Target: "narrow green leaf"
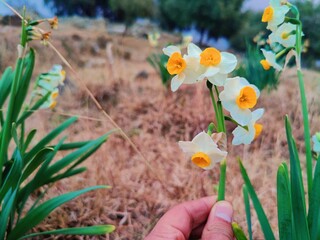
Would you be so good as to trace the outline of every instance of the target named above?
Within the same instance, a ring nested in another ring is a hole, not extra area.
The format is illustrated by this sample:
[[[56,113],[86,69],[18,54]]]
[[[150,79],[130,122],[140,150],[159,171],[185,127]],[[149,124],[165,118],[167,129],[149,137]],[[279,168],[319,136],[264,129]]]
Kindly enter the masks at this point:
[[[245,169],[240,159],[238,160],[239,164],[241,173],[247,189],[252,201],[252,202],[257,214],[265,239],[272,240],[276,239],[275,238],[273,233],[269,222],[260,202],[254,189],[249,178]]]
[[[287,170],[286,163],[282,163],[279,167],[278,169],[277,176],[277,202],[278,216],[278,220],[279,238],[282,239],[293,239],[292,226],[293,222],[292,221],[292,215],[291,198],[289,182],[289,178]]]
[[[225,190],[226,174],[226,159],[225,159],[221,161],[220,166],[220,175],[218,191],[218,201],[221,201],[225,199]]]
[[[4,72],[0,80],[0,110],[2,107],[6,100],[9,95],[13,78],[13,72],[11,67],[8,67]]]
[[[8,222],[10,217],[10,213],[12,212],[15,198],[17,190],[13,191],[13,193],[11,189],[6,193],[2,207],[0,217],[0,239],[5,239],[5,236]]]
[[[54,151],[54,149],[50,148],[43,148],[37,153],[33,159],[31,159],[25,168],[22,174],[22,178],[21,180],[22,182],[31,175],[34,171],[35,170],[50,156],[48,155]]]
[[[45,137],[35,146],[25,155],[25,164],[34,157],[34,155],[42,149],[48,144],[62,132],[66,129],[77,120],[77,117],[72,117],[70,118],[64,122],[62,124],[52,131]]]
[[[244,233],[242,229],[240,227],[236,222],[233,222],[232,225],[233,232],[236,239],[239,240],[247,240],[247,238]]]
[[[93,190],[100,189],[105,189],[109,186],[96,186],[88,188],[68,193],[62,195],[49,200],[43,203],[31,211],[22,219],[18,222],[12,231],[8,234],[7,239],[10,240],[14,240],[18,239],[42,221],[54,210],[61,205],[83,194]]]
[[[291,126],[289,122],[287,115],[285,121],[285,125],[288,145],[290,156],[290,175],[291,189],[291,193],[293,220],[294,224],[293,228],[297,230],[295,232],[296,234],[296,239],[310,240],[310,238],[306,213],[305,197],[301,170],[300,161],[298,156],[298,152],[292,134]]]
[[[78,174],[80,174],[86,171],[87,169],[86,167],[82,167],[80,168],[74,169],[67,171],[64,173],[58,175],[52,178],[47,181],[46,180],[46,184],[53,183],[65,178],[68,178]]]
[[[23,104],[27,95],[34,67],[35,59],[35,54],[33,49],[31,48],[29,52],[25,58],[24,65],[24,72],[20,80],[17,93],[16,96],[15,106],[12,118],[12,121],[16,121],[21,110]]]
[[[320,223],[319,219],[320,209],[320,155],[317,160],[316,166],[315,169],[313,182],[312,187],[312,191],[310,197],[311,202],[310,200],[308,215],[308,221],[310,233],[311,240],[315,240],[320,239],[319,230],[318,228]]]
[[[56,173],[60,171],[67,166],[75,161],[79,158],[81,159],[85,159],[95,151],[98,147],[99,146],[107,140],[108,136],[103,136],[99,138],[90,142],[84,146],[69,154],[49,167],[46,173],[49,177]]]
[[[18,150],[14,156],[14,161],[9,172],[6,177],[0,190],[0,203],[1,203],[5,195],[8,191],[10,189],[15,189],[19,182],[19,179],[21,175],[22,167],[22,161],[20,153],[19,154]]]
[[[110,233],[114,231],[115,230],[115,226],[111,225],[100,225],[96,226],[82,227],[72,228],[68,228],[55,230],[37,233],[35,233],[24,236],[18,239],[23,239],[30,238],[43,235],[91,235],[101,235]]]
[[[246,217],[248,229],[249,239],[251,240],[253,239],[252,232],[251,214],[250,209],[250,204],[249,195],[246,185],[243,185],[243,192],[245,208],[246,213]]]
[[[19,125],[21,124],[36,111],[46,102],[51,94],[51,92],[49,92],[37,101],[30,109],[28,108],[27,107],[21,115],[21,116],[17,121],[17,125]]]
[[[24,143],[22,151],[24,153],[26,151],[35,135],[37,131],[38,130],[34,129],[30,131]]]

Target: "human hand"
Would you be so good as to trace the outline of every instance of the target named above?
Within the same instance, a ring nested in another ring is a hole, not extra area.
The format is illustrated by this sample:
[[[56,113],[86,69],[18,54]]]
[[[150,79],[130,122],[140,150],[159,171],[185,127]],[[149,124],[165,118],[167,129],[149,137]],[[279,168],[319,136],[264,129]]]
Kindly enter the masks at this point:
[[[154,228],[144,240],[180,240],[197,239],[201,238],[203,240],[233,240],[233,232],[231,224],[232,220],[233,210],[231,204],[225,201],[220,201],[215,203],[216,199],[215,197],[208,197],[183,203],[176,206],[169,210],[158,222]]]

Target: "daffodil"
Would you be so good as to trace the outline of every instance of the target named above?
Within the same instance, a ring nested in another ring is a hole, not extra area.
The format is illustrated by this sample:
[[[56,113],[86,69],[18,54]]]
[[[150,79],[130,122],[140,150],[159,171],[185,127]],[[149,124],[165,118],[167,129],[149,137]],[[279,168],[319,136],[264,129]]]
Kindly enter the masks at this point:
[[[320,132],[318,132],[312,137],[313,145],[314,143],[313,147],[313,150],[316,152],[320,153]]]
[[[159,41],[158,41],[160,37],[160,33],[158,32],[150,32],[152,33],[148,33],[148,39],[150,46],[155,47],[157,47],[159,45]]]
[[[262,22],[266,22],[268,23],[267,28],[268,29],[272,31],[275,31],[279,25],[283,23],[285,18],[286,13],[289,11],[289,7],[285,5],[282,5],[280,0],[270,0],[270,5],[267,7],[265,9],[263,13],[262,20]]]
[[[296,27],[294,24],[288,23],[283,23],[282,25],[273,32],[270,34],[269,39],[271,43],[279,43],[285,47],[292,47],[295,45],[296,41],[296,37],[295,33]]]
[[[55,107],[57,104],[56,98],[59,96],[59,90],[57,89],[55,89],[50,95],[46,102],[42,104],[40,108],[43,109],[49,108],[51,109],[55,108]]]
[[[265,49],[261,49],[262,52],[265,58],[266,59],[261,60],[260,62],[262,66],[265,70],[269,70],[272,67],[279,71],[283,70],[282,69],[282,66],[277,63],[276,60],[276,54],[271,51],[266,51]]]
[[[258,109],[252,112],[252,118],[248,125],[244,127],[240,126],[236,127],[234,131],[232,132],[234,136],[232,143],[234,145],[245,144],[249,144],[260,135],[261,132],[263,127],[261,124],[256,123],[262,116],[264,112],[264,109]]]
[[[163,49],[164,54],[165,54],[170,57],[167,64],[167,68],[168,72],[172,75],[176,75],[172,78],[171,83],[171,89],[174,93],[182,84],[191,84],[195,83],[199,81],[198,77],[199,75],[199,66],[200,68],[199,62],[197,58],[190,55],[186,55],[182,56],[180,49],[175,46],[171,45]]]
[[[199,167],[208,170],[213,168],[215,163],[222,161],[227,155],[227,151],[221,151],[211,137],[205,132],[201,132],[195,136],[192,141],[179,141],[179,145],[183,152],[190,157],[193,163]]]
[[[258,97],[260,96],[260,92],[256,86],[248,82],[245,78],[239,77],[235,77],[233,78],[228,78],[224,86],[224,90],[220,94],[220,99],[224,108],[230,112],[231,117],[241,125],[244,126],[248,125],[252,119],[252,113],[250,109],[256,105]]]
[[[189,48],[188,54],[194,57],[199,58],[201,67],[201,72],[203,72],[199,77],[200,80],[206,78],[213,84],[217,86],[223,86],[228,74],[234,70],[237,64],[236,56],[230,53],[226,52],[221,52],[217,49],[212,47],[206,49],[202,51],[199,47],[194,44],[189,44],[188,50]]]

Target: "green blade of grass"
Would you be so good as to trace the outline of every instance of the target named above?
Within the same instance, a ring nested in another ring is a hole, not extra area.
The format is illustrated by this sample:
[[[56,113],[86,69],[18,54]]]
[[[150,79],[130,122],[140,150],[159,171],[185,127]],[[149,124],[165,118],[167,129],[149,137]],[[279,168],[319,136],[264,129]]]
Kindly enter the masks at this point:
[[[263,233],[266,239],[270,240],[274,240],[275,238],[273,233],[269,222],[260,202],[254,189],[249,178],[245,169],[240,159],[238,160],[239,164],[241,173],[247,189],[252,201],[254,207],[256,211],[261,227]]]
[[[282,163],[279,167],[278,169],[277,176],[277,202],[278,216],[278,220],[279,238],[282,239],[293,239],[292,226],[292,212],[290,191],[288,171],[287,170],[286,163]]]
[[[9,95],[13,78],[13,72],[11,67],[8,67],[4,72],[0,80],[0,107],[1,109],[6,100]]]
[[[30,150],[25,156],[25,160],[24,164],[27,164],[34,156],[34,155],[42,149],[48,144],[62,132],[66,129],[77,120],[77,117],[72,117],[70,118],[64,122],[62,124],[52,131]]]
[[[3,202],[0,217],[0,239],[5,239],[6,232],[7,226],[9,220],[10,214],[14,205],[14,202],[17,190],[13,191],[13,193],[11,189],[6,193],[6,195]]]
[[[291,126],[289,122],[287,115],[285,121],[286,134],[290,156],[290,171],[291,193],[293,220],[294,224],[293,228],[297,230],[295,231],[296,235],[296,239],[303,239],[308,240],[310,238],[306,213],[305,197],[302,176],[301,168],[297,150],[292,134]]]
[[[100,189],[105,189],[109,186],[95,186],[84,189],[68,193],[62,195],[49,200],[43,203],[31,211],[22,219],[18,222],[12,231],[8,234],[7,239],[10,240],[14,240],[18,239],[42,221],[54,210],[61,205],[81,195],[90,191]]]
[[[30,238],[43,235],[91,235],[98,235],[107,234],[112,232],[115,230],[115,226],[111,225],[100,225],[96,226],[83,227],[71,228],[67,228],[49,231],[37,233],[35,233],[24,236],[18,239],[23,239]]]
[[[243,192],[245,208],[247,224],[248,228],[249,239],[251,240],[253,239],[252,236],[252,224],[251,219],[250,204],[249,195],[246,185],[243,185]]]
[[[247,238],[244,233],[242,229],[240,227],[236,222],[233,222],[232,225],[233,232],[236,239],[239,240],[247,240]]]
[[[319,226],[320,203],[320,155],[317,160],[317,163],[315,169],[313,182],[312,187],[312,191],[310,197],[310,201],[308,215],[308,222],[310,233],[310,238],[313,240],[320,239],[319,230],[318,228]]]

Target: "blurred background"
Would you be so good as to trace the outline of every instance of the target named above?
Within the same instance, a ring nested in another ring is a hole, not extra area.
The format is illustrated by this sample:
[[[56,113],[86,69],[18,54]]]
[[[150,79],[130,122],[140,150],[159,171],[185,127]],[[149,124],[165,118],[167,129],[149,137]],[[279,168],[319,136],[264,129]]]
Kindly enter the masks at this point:
[[[43,17],[49,17],[55,15],[62,17],[78,16],[92,18],[102,18],[111,23],[123,23],[125,26],[118,26],[118,31],[125,31],[137,24],[151,25],[156,28],[186,35],[191,35],[194,41],[203,44],[213,44],[223,50],[230,48],[239,51],[244,51],[246,48],[246,42],[250,42],[257,34],[265,29],[264,25],[260,20],[262,11],[268,4],[268,0],[199,0],[195,1],[181,0],[75,0],[71,1],[57,0],[24,0],[19,1],[9,0],[8,3],[17,8],[21,8],[24,4],[28,10],[32,9],[33,13]],[[320,29],[320,0],[297,0],[296,2],[301,10],[301,14],[304,25],[304,31],[308,44],[309,51],[307,61],[304,63],[309,67],[320,67],[320,42],[316,40],[320,38],[320,32],[316,29]],[[3,4],[0,8],[0,15],[13,15]]]

